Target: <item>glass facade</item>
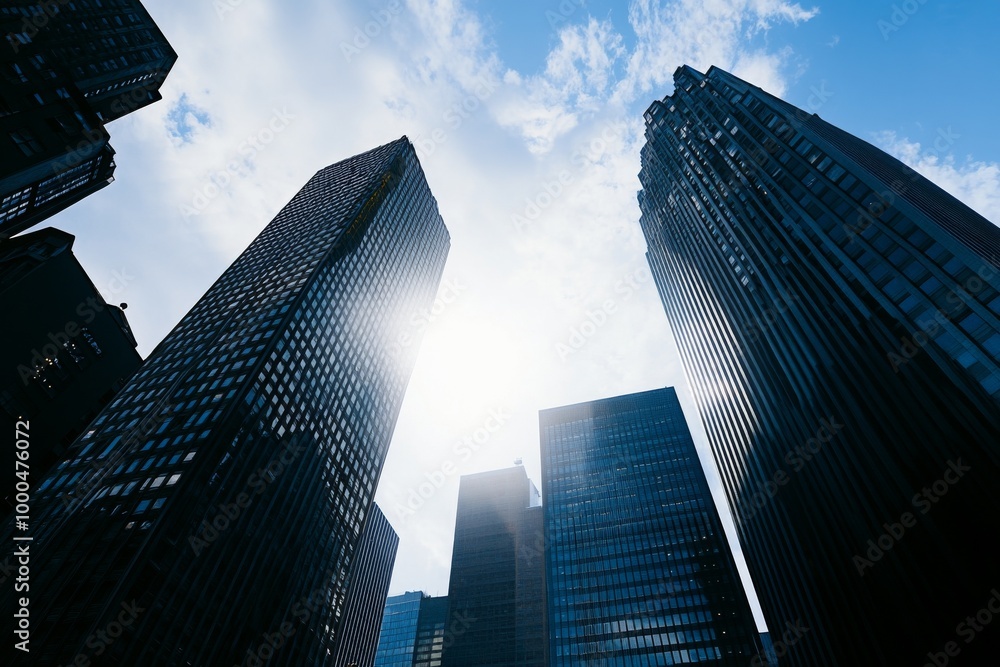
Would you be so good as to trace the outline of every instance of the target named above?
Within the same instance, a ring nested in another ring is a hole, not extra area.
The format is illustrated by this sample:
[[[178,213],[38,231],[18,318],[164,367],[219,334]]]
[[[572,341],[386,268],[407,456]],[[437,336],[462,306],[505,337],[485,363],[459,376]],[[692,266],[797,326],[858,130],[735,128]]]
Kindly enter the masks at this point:
[[[421,609],[421,602],[425,597],[422,592],[416,591],[388,598],[385,605],[375,663],[375,667],[413,667],[418,631],[418,625]]]
[[[42,2],[35,0],[7,0],[0,9],[0,32],[5,38],[0,57],[0,239],[30,227],[112,182],[115,165],[104,124],[162,98],[158,90],[178,57],[141,3],[136,0],[85,0]]]
[[[330,664],[336,667],[352,665],[356,667],[373,667],[377,650],[382,619],[399,542],[399,538],[378,506],[372,505],[351,569],[346,600],[340,622],[338,636]]]
[[[90,637],[116,619],[122,604],[141,609],[125,635],[101,648],[104,659],[134,665],[234,664],[268,655],[267,665],[325,664],[336,640],[349,574],[414,361],[415,348],[400,356],[394,346],[415,309],[431,305],[451,242],[410,141],[406,137],[320,170],[268,225],[152,353],[143,366],[70,449],[69,457],[37,486],[31,526],[38,549],[33,555],[32,612],[40,620],[33,634],[32,665],[62,664],[95,654]],[[0,593],[9,606],[14,592]]]
[[[449,622],[442,664],[446,667],[542,667],[544,663],[544,602],[542,542],[539,532],[539,494],[520,465],[512,468],[463,476],[460,484],[449,588]]]
[[[440,597],[425,597],[421,602],[412,667],[441,667],[442,663],[449,606],[448,596]]]
[[[788,622],[812,628],[781,659],[783,664],[920,664],[955,638],[956,623],[981,606],[1000,577],[999,561],[980,545],[979,535],[1000,530],[1000,507],[995,492],[1000,462],[1000,230],[911,169],[871,145],[715,67],[705,75],[685,66],[676,71],[674,92],[647,110],[639,200],[650,265],[704,422],[775,644]],[[988,656],[998,644],[976,639],[962,654]]]
[[[673,387],[540,411],[545,528],[545,574],[548,602],[549,652],[551,667],[590,665],[625,666],[691,664],[747,666],[758,652],[757,630],[704,473]]]

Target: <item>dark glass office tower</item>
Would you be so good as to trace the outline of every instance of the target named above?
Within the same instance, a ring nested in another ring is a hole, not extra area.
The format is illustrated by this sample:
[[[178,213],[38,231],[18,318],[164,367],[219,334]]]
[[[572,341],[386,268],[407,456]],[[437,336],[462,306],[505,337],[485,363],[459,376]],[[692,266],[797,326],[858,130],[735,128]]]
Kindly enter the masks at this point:
[[[746,667],[758,653],[758,633],[703,470],[673,387],[540,411],[550,663],[553,667],[588,665],[665,665],[689,663]]]
[[[448,623],[449,601],[447,595],[438,597],[425,597],[421,600],[416,637],[416,642],[414,646],[412,667],[441,667],[445,642],[450,641],[450,637],[446,637]]]
[[[375,667],[441,667],[444,646],[451,644],[456,630],[461,631],[461,623],[450,629],[448,624],[449,602],[448,596],[432,597],[418,591],[388,598],[382,619],[382,630],[379,640]]]
[[[15,0],[0,7],[0,31],[6,42],[0,50],[0,166],[0,239],[21,231],[111,183],[115,167],[114,156],[104,124],[161,98],[159,90],[177,56],[141,3],[136,0],[89,0],[61,1]]]
[[[407,329],[409,313],[431,305],[451,242],[412,146],[405,137],[321,170],[287,204],[153,352],[135,376],[71,447],[70,458],[37,486],[29,528],[16,534],[33,536],[31,595],[31,665],[58,665],[95,657],[125,665],[229,665],[266,659],[268,666],[327,664],[343,609],[347,582],[414,360],[413,354],[397,355],[394,344]],[[129,628],[110,643],[99,639],[112,622]],[[16,594],[6,586],[0,595],[5,609],[15,608]]]
[[[351,568],[347,595],[337,633],[336,648],[332,652],[332,665],[336,667],[352,665],[356,667],[373,667],[377,650],[382,619],[399,542],[399,538],[378,506],[373,504]]]
[[[449,634],[445,642],[443,667],[540,667],[544,665],[544,629],[543,542],[538,531],[539,494],[521,466],[461,477],[449,589]]]
[[[1000,530],[1000,459],[1000,230],[906,166],[863,141],[720,70],[703,75],[685,66],[675,73],[675,92],[647,110],[639,200],[650,265],[697,401],[778,653],[788,622],[810,628],[780,660],[790,665],[921,664],[949,649],[960,649],[962,664],[987,664],[1000,650],[1000,633],[981,632],[968,644],[957,626],[987,603],[1000,578],[1000,561],[984,539]]]
[[[382,619],[381,629],[375,663],[375,667],[413,667],[415,649],[422,601],[426,597],[421,591],[413,591],[387,598]]]
[[[142,362],[123,309],[107,302],[73,254],[74,237],[57,229],[48,228],[22,235],[0,245],[0,312],[7,314],[0,347],[0,433],[14,433],[17,420],[26,419],[31,423],[30,472],[38,478],[63,459],[70,444],[112,399]],[[0,504],[0,516],[5,516],[13,509],[16,478],[11,474],[0,485],[4,499]],[[127,276],[115,274],[101,281],[101,287],[111,295],[115,290],[124,289]],[[1,448],[13,459],[13,440]]]

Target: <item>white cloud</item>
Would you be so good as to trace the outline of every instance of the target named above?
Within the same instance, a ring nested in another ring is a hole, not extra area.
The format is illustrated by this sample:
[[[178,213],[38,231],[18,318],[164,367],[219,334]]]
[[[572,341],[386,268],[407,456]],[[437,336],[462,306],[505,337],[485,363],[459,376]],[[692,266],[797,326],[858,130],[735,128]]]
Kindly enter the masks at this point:
[[[794,24],[811,19],[819,12],[815,9],[804,10],[800,5],[782,0],[678,0],[666,3],[655,0],[637,0],[630,5],[629,20],[640,42],[628,62],[628,74],[620,84],[617,94],[629,102],[639,95],[652,92],[660,96],[660,90],[670,85],[673,72],[682,63],[704,71],[713,65],[730,70],[742,60],[750,60],[759,66],[752,72],[765,77],[773,85],[781,80],[781,60],[748,55],[747,45],[750,38],[758,32],[768,30],[775,22],[789,22]],[[780,94],[783,86],[771,91]],[[758,80],[750,80],[756,85],[762,85]],[[759,65],[767,66],[766,73]]]
[[[591,17],[585,25],[566,25],[558,31],[558,45],[548,54],[543,73],[523,80],[520,76],[508,79],[520,88],[506,97],[507,103],[497,110],[497,120],[502,126],[509,127],[520,133],[533,153],[540,154],[550,151],[555,140],[569,131],[578,124],[580,116],[596,113],[604,103],[613,78],[615,64],[625,52],[621,35],[616,32],[610,22],[597,20]]]
[[[445,593],[459,475],[502,467],[523,456],[530,477],[539,482],[537,410],[548,407],[667,385],[677,385],[718,498],[722,498],[695,407],[689,399],[662,308],[646,268],[636,195],[645,104],[668,91],[677,65],[729,67],[777,95],[785,90],[788,50],[751,45],[749,36],[778,24],[809,20],[816,12],[779,0],[634,1],[627,26],[589,17],[581,8],[559,23],[554,46],[531,74],[507,66],[482,19],[459,0],[409,0],[387,15],[393,1],[349,4],[310,0],[300,3],[244,2],[221,17],[203,0],[149,0],[147,6],[180,55],[159,102],[111,124],[112,143],[119,152],[117,182],[60,215],[53,223],[78,234],[77,250],[98,284],[123,267],[133,278],[122,299],[146,354],[317,169],[405,134],[412,139],[454,243],[445,273],[467,287],[457,302],[428,325],[379,488],[379,501],[402,538],[392,592],[420,588]],[[419,512],[402,522],[393,505],[449,460],[457,469]],[[454,448],[495,407],[509,411],[511,419],[470,460],[455,456]],[[196,124],[185,144],[170,139],[168,114],[181,98],[211,117],[211,124]],[[577,347],[570,338],[610,301],[615,310]],[[294,116],[281,131],[265,134],[277,112]],[[521,230],[512,222],[532,204],[538,211]],[[197,215],[183,215],[201,193],[206,202]],[[248,137],[259,137],[260,147],[248,151]],[[561,355],[558,344],[571,344],[571,353]]]
[[[1000,224],[1000,163],[979,161],[967,157],[960,159],[949,153],[944,153],[934,148],[925,148],[921,144],[899,136],[894,131],[885,131],[875,135],[874,140],[881,148],[906,164],[995,224]]]

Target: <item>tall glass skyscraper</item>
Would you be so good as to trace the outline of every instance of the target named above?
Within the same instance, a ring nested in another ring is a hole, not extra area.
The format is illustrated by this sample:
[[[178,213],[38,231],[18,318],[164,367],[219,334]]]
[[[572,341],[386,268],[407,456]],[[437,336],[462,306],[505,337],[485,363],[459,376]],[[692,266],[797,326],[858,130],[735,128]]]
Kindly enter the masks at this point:
[[[347,594],[341,618],[336,624],[340,629],[332,655],[331,664],[337,666],[373,667],[379,642],[380,630],[399,542],[399,538],[377,504],[372,504],[350,571]]]
[[[810,628],[781,659],[790,665],[925,664],[929,655],[962,656],[962,664],[984,664],[1000,651],[1000,633],[983,633],[967,644],[961,624],[986,604],[1000,579],[1000,561],[981,538],[1000,531],[1000,448],[1000,229],[901,163],[863,141],[717,68],[702,74],[684,66],[675,73],[675,92],[647,109],[639,200],[650,265],[703,419],[777,651],[788,622]]]
[[[427,597],[420,591],[412,591],[387,598],[384,610],[375,663],[375,667],[413,667],[418,631],[418,625],[421,609],[421,601]]]
[[[510,468],[462,476],[460,484],[449,588],[449,621],[442,662],[443,667],[545,667],[545,628],[541,510],[538,492],[521,465]]]
[[[413,354],[397,355],[395,345],[414,310],[429,306],[437,290],[451,241],[410,142],[405,137],[319,171],[270,223],[152,353],[138,373],[71,447],[70,457],[38,485],[28,529],[16,534],[33,536],[30,605],[32,623],[30,665],[78,664],[96,658],[122,665],[229,665],[264,660],[271,666],[327,664],[339,632],[347,581],[413,364]],[[13,609],[19,593],[3,588],[4,609]]]
[[[540,420],[545,528],[545,555],[550,657],[552,667],[588,665],[666,665],[690,663],[747,667],[758,654],[758,633],[703,470],[673,387],[540,411]]]
[[[444,648],[452,643],[457,632],[462,632],[465,627],[461,622],[449,627],[449,600],[447,596],[432,597],[417,591],[391,597],[386,601],[375,663],[375,667],[441,667]]]
[[[448,635],[448,621],[449,603],[447,595],[437,597],[426,597],[421,600],[420,611],[417,626],[416,642],[414,647],[412,667],[441,667],[445,643],[451,639]]]

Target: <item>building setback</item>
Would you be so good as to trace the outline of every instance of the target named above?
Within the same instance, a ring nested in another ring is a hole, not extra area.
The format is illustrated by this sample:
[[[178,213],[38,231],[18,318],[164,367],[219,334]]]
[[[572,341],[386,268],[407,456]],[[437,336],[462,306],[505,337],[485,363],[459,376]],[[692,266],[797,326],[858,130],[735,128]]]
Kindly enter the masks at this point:
[[[68,447],[133,374],[142,362],[123,309],[107,303],[72,252],[74,236],[51,227],[17,237],[0,246],[0,309],[17,325],[5,327],[0,354],[0,431],[14,434],[16,421],[30,421],[30,473],[37,480],[63,458]],[[4,480],[0,515],[7,515],[14,507],[15,476]],[[118,276],[112,276],[102,285],[110,292],[125,287]]]
[[[0,50],[0,166],[0,240],[30,227],[112,182],[115,164],[105,124],[161,98],[159,90],[177,56],[142,4],[136,0],[89,0],[61,1],[15,0],[0,8],[0,31],[6,42]]]
[[[411,313],[431,305],[451,242],[410,142],[405,137],[321,170],[290,201],[150,355],[144,366],[70,448],[69,458],[36,486],[30,526],[33,548],[31,665],[59,665],[94,658],[94,635],[123,617],[131,630],[99,649],[103,660],[134,665],[226,665],[266,659],[269,666],[324,664],[336,640],[336,620],[342,617],[349,576],[414,360],[415,348],[401,356],[394,349]],[[15,608],[15,593],[8,587],[0,595],[7,609]]]
[[[639,199],[650,264],[707,432],[743,547],[782,665],[922,664],[956,640],[957,624],[983,607],[1000,578],[1000,562],[982,537],[1000,532],[1000,501],[995,492],[1000,460],[1000,230],[911,169],[871,145],[715,67],[702,74],[686,66],[676,71],[674,92],[647,110]],[[1000,634],[984,633],[961,650],[963,664],[987,664],[1000,650]]]
[[[331,664],[335,666],[373,667],[378,646],[380,630],[389,587],[399,542],[399,538],[379,507],[373,504],[350,572],[347,596],[336,634],[337,638]]]
[[[746,667],[759,653],[757,630],[703,470],[673,387],[540,411],[540,420],[545,528],[545,573],[548,600],[549,662],[553,667],[585,665],[658,665],[690,663]]]
[[[540,532],[539,494],[521,466],[506,469],[463,476],[460,485],[449,589],[449,618],[442,663],[443,667],[541,667],[545,665],[545,631],[542,536]]]

